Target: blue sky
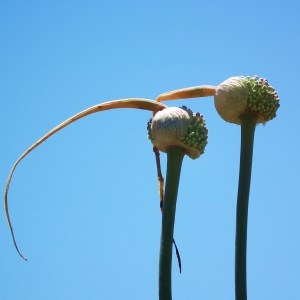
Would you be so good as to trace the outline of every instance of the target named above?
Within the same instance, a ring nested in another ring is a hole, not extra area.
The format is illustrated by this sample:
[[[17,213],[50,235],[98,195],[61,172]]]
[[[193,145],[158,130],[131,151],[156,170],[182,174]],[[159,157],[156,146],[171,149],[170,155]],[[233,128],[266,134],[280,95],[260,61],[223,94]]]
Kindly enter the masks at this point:
[[[234,75],[256,75],[267,78],[279,93],[281,104],[277,118],[256,129],[248,230],[248,299],[280,299],[295,300],[300,298],[299,186],[299,96],[294,94],[299,85],[299,69],[300,3],[296,1],[179,1],[29,1],[2,1],[0,5],[0,75],[2,112],[1,123],[0,182],[3,189],[11,166],[23,151],[50,129],[72,115],[88,107],[105,101],[130,97],[154,98],[162,92],[190,86],[206,84],[216,85]],[[147,139],[146,124],[151,114],[145,111],[117,110],[92,115],[66,128],[30,154],[17,168],[9,195],[11,217],[20,249],[29,260],[24,262],[14,249],[4,213],[0,219],[1,245],[0,258],[1,300],[34,299],[158,299],[158,261],[161,217],[159,207],[155,164],[151,144]],[[175,258],[173,268],[173,299],[234,299],[234,259],[235,213],[239,161],[240,127],[223,121],[217,114],[211,98],[169,102],[170,107],[185,105],[204,114],[209,130],[209,141],[204,155],[196,160],[184,159],[179,192],[175,229],[175,237],[182,257],[183,273],[179,274]],[[167,157],[161,154],[164,171]]]

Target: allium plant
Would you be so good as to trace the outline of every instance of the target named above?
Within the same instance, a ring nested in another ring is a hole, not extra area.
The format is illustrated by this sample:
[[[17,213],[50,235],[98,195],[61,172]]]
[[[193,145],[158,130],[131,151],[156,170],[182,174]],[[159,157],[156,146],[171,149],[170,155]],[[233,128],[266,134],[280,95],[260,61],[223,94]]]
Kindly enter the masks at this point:
[[[91,107],[71,117],[47,133],[24,152],[16,161],[8,177],[4,197],[5,210],[9,226],[15,247],[21,257],[26,260],[19,250],[17,245],[8,210],[8,191],[13,174],[20,161],[39,145],[51,136],[68,125],[90,114],[101,111],[118,108],[133,108],[149,110],[153,112],[153,117],[148,123],[148,137],[152,142],[157,165],[162,215],[162,223],[159,268],[159,300],[172,300],[171,278],[173,234],[174,228],[177,196],[182,162],[185,155],[193,159],[198,158],[204,151],[207,141],[207,129],[202,115],[198,113],[194,114],[191,110],[186,108],[168,107],[159,102],[163,101],[210,96],[214,96],[215,107],[220,116],[227,122],[241,125],[241,140],[240,167],[237,199],[236,222],[235,261],[235,288],[237,300],[247,300],[246,269],[247,232],[248,209],[255,128],[257,124],[266,122],[274,118],[279,107],[279,98],[277,93],[266,79],[260,79],[256,76],[250,77],[237,76],[229,78],[218,86],[199,86],[181,89],[161,94],[155,101],[144,99],[124,99],[107,102]],[[160,168],[159,151],[167,153],[167,166],[165,192],[164,191],[164,181]]]
[[[276,113],[279,106],[279,98],[277,93],[274,88],[270,86],[267,79],[260,79],[256,76],[250,77],[244,77],[232,77],[222,83],[217,87],[214,99],[216,108],[220,116],[226,121],[241,125],[241,139],[239,179],[236,214],[236,230],[235,253],[235,288],[236,300],[247,300],[246,256],[247,250],[247,231],[248,209],[251,175],[253,151],[255,129],[257,124],[261,123],[265,124],[268,121],[276,117]]]
[[[202,115],[198,113],[194,114],[191,110],[184,106],[182,108],[174,107],[167,108],[159,112],[148,122],[148,136],[154,146],[161,151],[167,153],[167,171],[165,193],[163,198],[162,213],[161,243],[160,250],[159,273],[159,299],[164,300],[172,299],[172,285],[171,281],[172,259],[172,249],[176,207],[177,196],[179,184],[181,167],[184,155],[186,155],[193,159],[198,158],[204,151],[207,141],[208,132]]]
[[[247,289],[246,266],[247,240],[248,207],[251,177],[254,137],[256,125],[260,123],[264,124],[268,121],[276,117],[276,113],[279,106],[279,98],[277,93],[274,88],[270,86],[267,79],[258,78],[257,76],[250,77],[236,76],[228,79],[216,87],[210,86],[203,86],[187,88],[164,93],[157,97],[157,101],[162,101],[196,97],[203,96],[204,90],[207,96],[213,95],[216,109],[220,116],[227,122],[233,123],[241,125],[241,140],[239,177],[236,214],[236,230],[235,253],[235,292],[237,300],[247,300]]]

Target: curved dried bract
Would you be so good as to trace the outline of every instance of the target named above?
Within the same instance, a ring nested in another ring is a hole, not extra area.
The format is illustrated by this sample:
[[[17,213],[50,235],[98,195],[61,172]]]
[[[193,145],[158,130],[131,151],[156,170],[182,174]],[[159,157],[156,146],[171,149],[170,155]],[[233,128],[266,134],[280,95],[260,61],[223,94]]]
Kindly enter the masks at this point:
[[[89,115],[97,112],[119,108],[132,108],[152,111],[155,112],[162,110],[166,108],[166,106],[160,103],[151,100],[140,98],[131,98],[127,99],[123,99],[105,102],[91,107],[84,110],[78,113],[64,121],[44,135],[31,146],[17,159],[12,168],[8,176],[5,190],[4,199],[4,207],[8,223],[11,233],[13,240],[14,245],[17,251],[21,257],[25,260],[27,260],[21,253],[18,248],[15,238],[14,233],[10,219],[8,207],[8,193],[10,185],[11,180],[14,172],[18,164],[33,150],[50,137],[65,127],[76,121]]]
[[[207,85],[202,85],[204,86],[199,86],[191,87],[175,90],[168,92],[166,92],[160,95],[156,98],[156,101],[160,102],[164,101],[173,100],[202,97],[213,96],[215,95],[216,88],[215,86]]]

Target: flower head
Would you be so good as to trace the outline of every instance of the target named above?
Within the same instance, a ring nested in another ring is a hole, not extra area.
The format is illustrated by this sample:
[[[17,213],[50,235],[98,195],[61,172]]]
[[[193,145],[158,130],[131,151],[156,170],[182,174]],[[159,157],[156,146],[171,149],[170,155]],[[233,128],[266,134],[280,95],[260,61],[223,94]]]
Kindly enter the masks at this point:
[[[191,110],[184,106],[182,108],[174,107],[170,107],[156,113],[154,117],[148,122],[148,137],[151,141],[153,145],[163,152],[167,152],[170,146],[175,146],[182,147],[185,151],[186,155],[194,159],[199,157],[204,151],[207,141],[208,130],[207,129],[202,115],[198,113],[194,114]]]
[[[274,88],[270,86],[267,79],[259,78],[257,76],[249,77],[238,76],[240,77],[232,77],[223,82],[217,87],[215,97],[214,95],[215,102],[215,106],[219,114],[224,120],[232,123],[241,124],[241,116],[248,111],[257,115],[257,123],[264,123],[276,117],[276,112],[280,105],[278,95]]]

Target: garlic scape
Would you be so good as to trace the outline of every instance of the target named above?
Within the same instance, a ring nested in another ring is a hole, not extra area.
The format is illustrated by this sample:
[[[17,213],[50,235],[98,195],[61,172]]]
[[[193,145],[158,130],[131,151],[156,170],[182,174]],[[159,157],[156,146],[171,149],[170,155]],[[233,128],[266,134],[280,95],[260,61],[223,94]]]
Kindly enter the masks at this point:
[[[172,261],[172,248],[175,219],[177,196],[179,184],[181,168],[184,155],[186,155],[193,159],[198,158],[204,151],[207,141],[207,129],[202,115],[198,113],[195,114],[189,109],[184,106],[183,108],[170,107],[156,113],[152,119],[148,123],[148,137],[156,148],[161,151],[167,153],[167,169],[165,191],[162,209],[162,221],[159,268],[159,300],[172,300],[172,285],[171,281]]]
[[[236,229],[235,252],[235,290],[236,300],[247,300],[247,273],[246,268],[248,211],[252,164],[254,139],[256,125],[260,123],[264,124],[268,121],[276,117],[276,113],[279,106],[279,98],[277,93],[274,88],[270,86],[267,79],[260,79],[256,76],[250,77],[239,76],[230,78],[218,85],[214,99],[216,108],[218,113],[225,121],[241,125],[241,139],[240,162],[239,178],[236,213]]]
[[[24,260],[28,260],[21,254],[17,245],[12,225],[10,218],[8,206],[8,194],[11,181],[15,170],[18,164],[33,150],[50,137],[57,132],[74,122],[91,114],[98,112],[119,108],[131,108],[147,110],[154,112],[162,110],[166,108],[166,106],[160,103],[151,100],[139,98],[131,98],[127,99],[123,99],[106,102],[93,106],[82,111],[69,118],[51,130],[43,136],[38,140],[23,153],[16,161],[12,167],[7,179],[5,191],[4,196],[4,207],[8,223],[11,233],[14,245],[17,251]]]

